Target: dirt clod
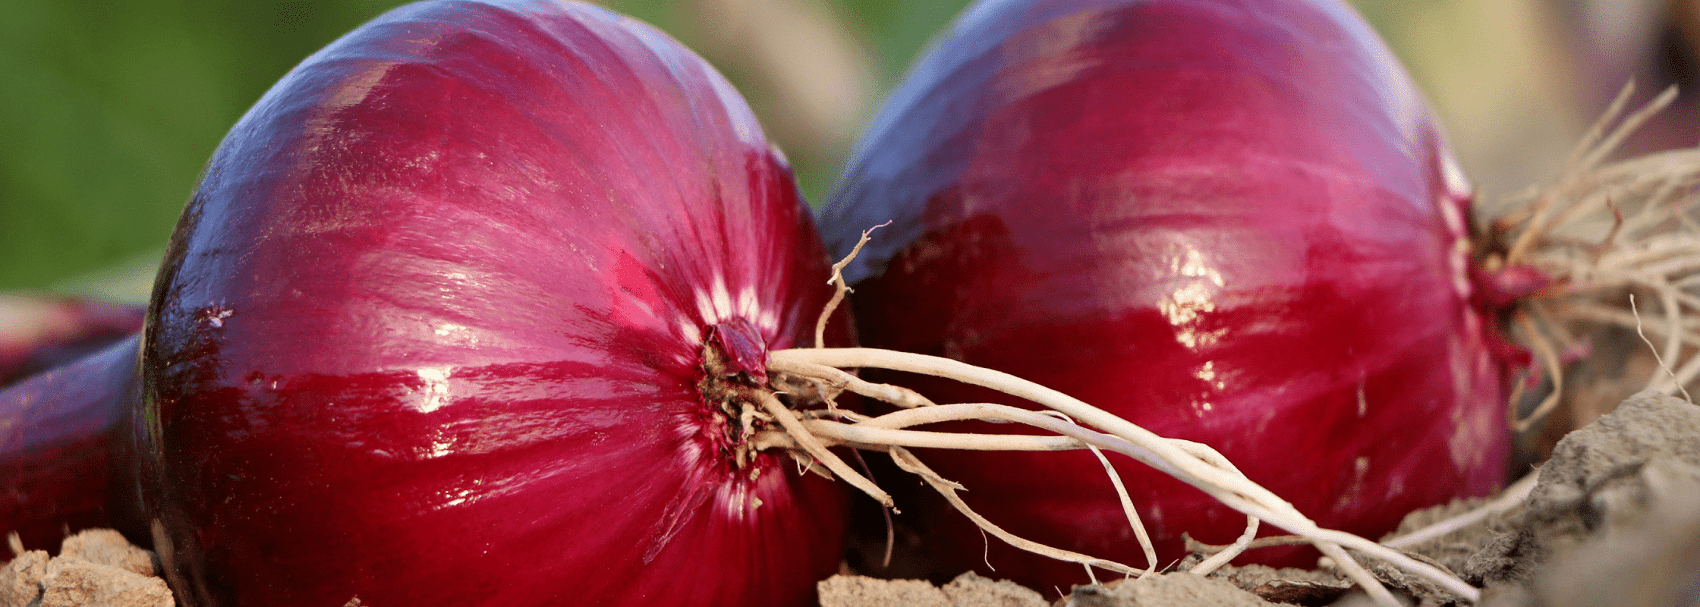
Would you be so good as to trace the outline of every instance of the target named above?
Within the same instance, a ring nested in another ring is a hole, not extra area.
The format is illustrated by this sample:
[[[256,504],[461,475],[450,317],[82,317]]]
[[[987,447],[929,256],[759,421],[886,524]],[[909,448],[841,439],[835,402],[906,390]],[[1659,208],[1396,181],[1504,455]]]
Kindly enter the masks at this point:
[[[1346,594],[1350,589],[1350,585],[1343,583],[1328,583],[1308,581],[1295,581],[1276,579],[1250,589],[1251,593],[1269,602],[1305,606],[1318,606],[1331,604]]]
[[[174,607],[172,595],[162,579],[142,575],[117,567],[89,562],[78,558],[60,556],[48,562],[46,575],[41,579],[42,593],[40,607]]]
[[[107,529],[90,529],[68,537],[61,544],[60,558],[72,557],[93,563],[120,568],[140,575],[151,577],[155,575],[154,559],[151,552],[132,545],[115,530]]]
[[[822,607],[1044,607],[1048,605],[1038,593],[1007,581],[989,579],[968,571],[941,588],[923,580],[884,580],[853,575],[838,575],[820,582],[817,586]]]
[[[1559,441],[1551,459],[1540,469],[1539,479],[1513,529],[1501,533],[1466,561],[1460,573],[1473,584],[1529,582],[1539,567],[1555,554],[1583,543],[1594,531],[1631,525],[1644,516],[1649,505],[1680,483],[1700,483],[1700,416],[1700,407],[1668,396],[1641,394],[1629,399],[1611,413]]]
[[[41,593],[40,579],[46,575],[46,565],[50,559],[47,552],[42,550],[34,550],[20,553],[0,569],[0,605],[10,606],[19,605],[28,605],[37,600]]]
[[[1333,588],[1339,591],[1331,593],[1337,597],[1352,587],[1352,583],[1334,570],[1310,570],[1294,568],[1276,568],[1258,564],[1224,566],[1211,573],[1209,577],[1224,580],[1242,589],[1274,602],[1294,604],[1308,604],[1301,602],[1279,600],[1270,596],[1283,596],[1290,591],[1309,595],[1311,591],[1298,590],[1301,586],[1310,588],[1317,592],[1325,592],[1323,588]],[[1184,558],[1175,569],[1179,571],[1189,570],[1203,559],[1197,554]]]
[[[175,601],[165,582],[153,574],[156,570],[153,554],[131,545],[117,532],[105,529],[84,531],[63,541],[60,555],[52,557],[44,550],[23,551],[0,569],[0,607],[173,607]]]
[[[969,571],[959,576],[941,589],[956,607],[1041,607],[1046,604],[1038,593],[1007,580],[995,580],[983,577]]]
[[[1518,509],[1494,515],[1482,523],[1462,528],[1438,537],[1410,545],[1406,550],[1426,557],[1453,572],[1462,571],[1468,559],[1498,535],[1513,528],[1512,519],[1522,510]],[[1410,533],[1446,519],[1464,514],[1489,502],[1486,498],[1457,499],[1450,503],[1416,511],[1407,515],[1396,530],[1383,537],[1383,541]]]
[[[837,575],[817,583],[821,607],[953,607],[940,589],[932,584],[923,580],[887,580],[851,575]]]
[[[1662,458],[1648,463],[1638,476],[1645,482],[1645,490],[1654,498],[1643,513],[1628,521],[1608,526],[1566,552],[1559,554],[1535,576],[1533,597],[1520,605],[1568,606],[1595,605],[1695,605],[1700,599],[1700,470]]]
[[[1149,607],[1182,606],[1237,607],[1269,607],[1271,603],[1221,578],[1204,577],[1187,573],[1169,573],[1130,579],[1109,585],[1091,585],[1075,587],[1063,605],[1078,607]]]

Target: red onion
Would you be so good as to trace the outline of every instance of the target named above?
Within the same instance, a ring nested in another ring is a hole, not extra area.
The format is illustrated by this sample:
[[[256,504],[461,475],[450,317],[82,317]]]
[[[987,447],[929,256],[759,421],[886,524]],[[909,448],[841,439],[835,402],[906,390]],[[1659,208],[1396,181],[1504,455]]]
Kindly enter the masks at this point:
[[[135,458],[128,439],[128,414],[136,398],[137,338],[120,340],[77,362],[39,373],[0,391],[0,533],[16,532],[25,546],[32,549],[57,548],[67,529],[118,527],[134,536],[143,529],[135,484]]]
[[[121,486],[133,487],[134,459],[128,451],[126,416],[132,402],[138,345],[133,336],[141,327],[145,309],[134,306],[50,295],[13,293],[0,295],[0,533],[17,532],[25,546],[36,549],[57,547],[65,529],[120,526],[134,532],[139,516],[134,490],[122,491]]]
[[[96,301],[75,297],[11,293],[0,293],[0,386],[8,385],[40,372],[72,362],[140,331],[145,310],[137,306]]]
[[[848,270],[861,338],[867,346],[945,356],[1034,380],[1110,411],[1163,436],[1204,442],[1322,526],[1375,537],[1413,508],[1493,491],[1503,480],[1508,438],[1503,408],[1510,357],[1492,308],[1474,293],[1472,266],[1467,221],[1470,194],[1422,99],[1389,51],[1346,4],[1330,0],[1068,0],[980,2],[922,59],[868,130],[824,216],[829,244],[844,253],[865,228],[892,219]],[[967,504],[1017,536],[1138,566],[1145,562],[1103,469],[1090,453],[924,451],[917,454],[946,478],[965,484]],[[1116,464],[1158,546],[1159,568],[1183,555],[1181,534],[1209,543],[1228,544],[1245,529],[1245,517],[1193,488],[1124,458]],[[971,568],[1043,589],[1087,581],[1082,567],[1022,552],[987,537],[955,512],[917,509],[923,549],[952,573]],[[1015,402],[996,394],[940,380],[882,375],[944,402]],[[1292,563],[1295,553],[1262,552],[1265,561]]]
[[[144,408],[137,429],[156,544],[183,605],[539,605],[802,605],[840,560],[845,490],[770,451],[738,458],[743,434],[715,395],[759,379],[767,352],[807,338],[829,292],[824,248],[786,166],[737,94],[703,61],[651,27],[588,5],[540,1],[440,2],[410,4],[357,29],[296,67],[245,115],[215,152],[177,230],[155,292],[143,354]]]

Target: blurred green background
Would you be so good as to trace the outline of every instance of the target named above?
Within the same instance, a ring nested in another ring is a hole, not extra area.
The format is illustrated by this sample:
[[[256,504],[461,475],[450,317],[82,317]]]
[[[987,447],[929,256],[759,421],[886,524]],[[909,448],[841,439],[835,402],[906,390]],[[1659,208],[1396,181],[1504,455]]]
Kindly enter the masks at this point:
[[[264,91],[300,59],[402,0],[281,1],[147,0],[58,0],[12,4],[0,24],[0,201],[0,289],[47,289],[134,300],[144,297],[152,268],[204,163],[225,132]],[[880,90],[894,82],[915,52],[965,4],[965,0],[935,2],[746,0],[623,0],[605,4],[660,26],[708,57],[747,94],[771,132],[795,162],[811,200],[820,200],[853,136]],[[816,77],[831,87],[800,86],[799,77]],[[809,58],[775,65],[763,57]]]
[[[29,289],[83,293],[135,302],[145,299],[154,265],[204,161],[240,114],[295,63],[341,34],[401,2],[388,0],[214,2],[210,0],[58,0],[13,4],[0,22],[0,257],[0,290]],[[1687,0],[1359,0],[1360,8],[1396,47],[1438,106],[1467,169],[1487,191],[1501,191],[1543,177],[1593,115],[1630,75],[1651,83],[1680,80],[1682,28],[1695,3]],[[959,11],[966,0],[617,0],[606,4],[666,29],[716,64],[743,92],[797,167],[806,194],[818,205],[867,115],[930,37]]]

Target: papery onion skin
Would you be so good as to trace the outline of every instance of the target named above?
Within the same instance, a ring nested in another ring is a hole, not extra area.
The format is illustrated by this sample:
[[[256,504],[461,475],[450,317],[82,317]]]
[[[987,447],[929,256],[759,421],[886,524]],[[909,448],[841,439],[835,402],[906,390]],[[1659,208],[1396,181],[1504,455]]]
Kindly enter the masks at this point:
[[[143,361],[145,405],[137,425],[149,507],[174,589],[183,605],[471,605],[803,605],[839,562],[844,503],[843,486],[799,472],[787,456],[767,453],[738,470],[726,452],[725,418],[696,392],[709,330],[757,331],[730,342],[786,348],[806,338],[829,293],[825,252],[783,158],[773,151],[741,98],[702,60],[650,27],[589,5],[560,2],[444,2],[409,4],[358,29],[297,66],[244,116],[215,153],[177,229],[155,292]]]
[[[890,220],[848,270],[863,345],[944,356],[1015,374],[1068,393],[1163,435],[1206,443],[1321,525],[1376,537],[1411,509],[1492,491],[1502,483],[1509,439],[1502,407],[1509,364],[1494,311],[1472,300],[1467,222],[1470,193],[1419,93],[1377,36],[1345,3],[1328,0],[1065,0],[979,2],[923,57],[866,132],[821,220],[834,251],[848,252],[862,229]],[[1104,471],[1091,454],[919,452],[941,475],[966,485],[965,500],[987,518],[1022,537],[1138,566],[1146,564]],[[1158,545],[1159,568],[1183,556],[1181,533],[1214,545],[1231,542],[1244,528],[1244,517],[1191,488],[1124,458],[1117,465]],[[1015,550],[984,535],[948,508],[920,514],[921,550],[945,565],[939,576],[971,568],[1045,589],[1087,581],[1083,568]],[[879,375],[919,389],[937,402],[1009,401],[989,393],[932,380]],[[1312,566],[1293,550],[1255,551],[1247,559]]]

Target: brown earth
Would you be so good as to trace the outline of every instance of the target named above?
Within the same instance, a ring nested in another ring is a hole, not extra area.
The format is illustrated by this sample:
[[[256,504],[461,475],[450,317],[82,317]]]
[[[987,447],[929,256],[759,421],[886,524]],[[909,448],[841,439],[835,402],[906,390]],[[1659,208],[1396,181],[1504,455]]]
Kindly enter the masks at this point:
[[[25,550],[14,533],[9,540],[14,556],[0,571],[0,607],[173,607],[174,601],[166,583],[156,575],[158,566],[152,553],[129,544],[118,532],[109,529],[86,530],[63,540],[59,555],[50,557],[45,550]]]

